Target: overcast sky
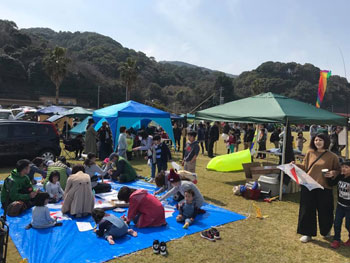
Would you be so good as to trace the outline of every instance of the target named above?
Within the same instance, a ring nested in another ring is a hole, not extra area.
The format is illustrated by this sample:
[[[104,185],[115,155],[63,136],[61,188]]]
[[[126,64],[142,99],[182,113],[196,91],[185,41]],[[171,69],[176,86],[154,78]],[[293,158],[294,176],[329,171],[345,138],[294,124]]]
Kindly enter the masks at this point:
[[[155,57],[157,61],[164,60],[178,60],[234,74],[254,69],[265,61],[297,62],[302,64],[311,63],[323,69],[332,70],[333,74],[345,76],[341,53],[341,49],[350,75],[350,21],[349,17],[350,1],[346,0],[243,0],[64,0],[57,1],[42,0],[0,0],[0,19],[14,20],[20,28],[39,27],[48,27],[58,31],[91,31],[100,33],[111,37],[125,46]]]

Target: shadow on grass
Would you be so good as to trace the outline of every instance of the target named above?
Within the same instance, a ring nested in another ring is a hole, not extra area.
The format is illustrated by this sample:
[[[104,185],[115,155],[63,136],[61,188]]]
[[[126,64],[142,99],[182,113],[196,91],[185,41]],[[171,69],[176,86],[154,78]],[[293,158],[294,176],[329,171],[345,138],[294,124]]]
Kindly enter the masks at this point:
[[[215,199],[205,196],[204,197],[205,200],[210,202],[216,205],[221,206],[226,206],[226,203],[223,203],[222,201]]]
[[[336,249],[331,248],[330,243],[331,245],[332,239],[328,240],[323,240],[325,241],[319,240],[313,240],[312,243],[317,245],[325,249],[328,249],[337,253],[345,257],[349,258],[350,256],[350,249],[349,251],[348,247],[342,246],[340,248]]]

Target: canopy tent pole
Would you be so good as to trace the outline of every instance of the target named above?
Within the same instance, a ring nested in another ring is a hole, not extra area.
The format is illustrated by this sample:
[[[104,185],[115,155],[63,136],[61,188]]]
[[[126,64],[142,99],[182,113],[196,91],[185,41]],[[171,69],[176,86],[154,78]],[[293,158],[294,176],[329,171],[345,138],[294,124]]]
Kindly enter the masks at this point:
[[[348,142],[348,128],[349,127],[345,126],[346,136],[346,147],[345,148],[346,152],[345,157],[346,155],[346,159],[349,159],[349,149],[348,145],[349,147]]]
[[[287,128],[289,124],[287,118],[286,123],[284,129],[283,139],[282,156],[282,165],[285,164],[286,145],[287,133]],[[284,173],[285,172],[281,171],[280,184],[280,189],[279,194],[280,192],[279,199],[281,201],[282,201],[283,189],[283,181]]]

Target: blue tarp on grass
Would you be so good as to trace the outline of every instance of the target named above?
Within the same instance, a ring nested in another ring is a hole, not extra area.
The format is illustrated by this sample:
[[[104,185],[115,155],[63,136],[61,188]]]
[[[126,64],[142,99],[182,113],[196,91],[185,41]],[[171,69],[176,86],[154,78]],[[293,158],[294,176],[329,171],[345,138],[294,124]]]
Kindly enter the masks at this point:
[[[167,241],[180,238],[184,236],[199,232],[212,227],[243,219],[246,218],[244,216],[210,204],[206,204],[202,208],[207,212],[196,217],[194,224],[186,230],[182,228],[182,224],[176,222],[176,217],[178,213],[176,209],[171,217],[166,218],[168,226],[141,229],[134,227],[132,223],[130,226],[138,232],[138,237],[127,236],[120,239],[116,240],[116,245],[110,246],[106,240],[97,237],[93,231],[81,232],[77,229],[76,221],[87,222],[91,222],[92,226],[95,225],[91,217],[78,220],[75,219],[63,221],[63,226],[40,230],[36,229],[24,230],[25,226],[31,221],[31,210],[19,217],[15,218],[8,217],[8,221],[10,226],[10,235],[21,256],[28,259],[28,263],[65,263],[69,262],[80,263],[87,262],[91,263],[96,262],[102,262],[147,248],[152,246],[154,240]],[[117,190],[125,185],[136,188],[142,188],[152,192],[155,190],[155,186],[151,184],[141,181],[125,184],[112,184],[113,189]],[[124,213],[116,213],[112,211],[106,211],[120,217]],[[173,206],[174,202],[169,200],[169,204]]]

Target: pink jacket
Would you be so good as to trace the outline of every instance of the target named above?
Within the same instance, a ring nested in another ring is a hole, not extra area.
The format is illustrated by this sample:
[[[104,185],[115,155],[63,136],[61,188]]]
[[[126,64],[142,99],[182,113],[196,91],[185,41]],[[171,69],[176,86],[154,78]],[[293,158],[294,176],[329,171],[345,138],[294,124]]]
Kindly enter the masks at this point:
[[[164,208],[159,200],[154,196],[148,193],[147,190],[142,190],[140,189],[131,194],[129,201],[129,207],[127,220],[129,222],[135,218],[139,213],[140,215],[139,219],[136,225],[139,228],[155,226],[161,226],[166,224],[165,217],[165,213]]]

